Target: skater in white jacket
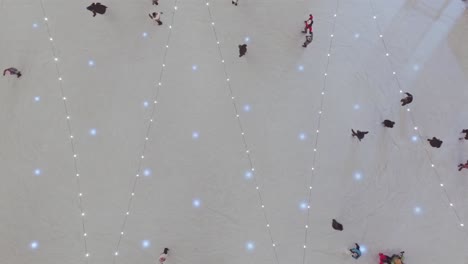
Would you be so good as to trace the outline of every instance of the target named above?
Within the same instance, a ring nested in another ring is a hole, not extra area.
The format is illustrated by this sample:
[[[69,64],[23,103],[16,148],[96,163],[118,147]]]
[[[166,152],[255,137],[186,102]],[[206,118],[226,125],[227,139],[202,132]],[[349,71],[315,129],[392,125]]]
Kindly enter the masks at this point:
[[[159,256],[159,263],[163,264],[166,260],[168,256],[168,252],[169,250],[168,248],[164,248],[164,249],[163,253]]]

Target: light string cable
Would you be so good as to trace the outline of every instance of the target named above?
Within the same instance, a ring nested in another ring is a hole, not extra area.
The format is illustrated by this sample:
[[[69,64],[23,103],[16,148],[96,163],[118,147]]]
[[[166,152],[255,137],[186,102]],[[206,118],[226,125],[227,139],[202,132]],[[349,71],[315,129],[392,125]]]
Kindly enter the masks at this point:
[[[246,155],[249,163],[250,169],[252,174],[254,173],[255,169],[254,165],[246,138],[245,131],[243,127],[239,113],[239,108],[234,95],[230,80],[229,74],[226,66],[225,61],[223,54],[221,50],[220,43],[216,29],[209,1],[205,0],[206,5],[211,23],[212,28],[214,37],[216,41],[220,63],[222,64],[224,73],[226,80],[226,87],[232,100],[232,104],[235,114],[234,118],[237,119],[237,123],[239,128],[243,143]],[[255,176],[252,176],[253,182],[254,183],[260,205],[264,219],[266,224],[266,228],[271,241],[276,264],[279,264],[279,260],[277,255],[277,251],[276,249],[277,245],[273,237],[270,224],[268,218],[261,191]]]
[[[308,196],[307,213],[306,222],[304,226],[305,230],[304,234],[303,255],[303,264],[305,263],[306,259],[306,253],[308,241],[309,224],[311,212],[310,207],[312,196],[313,183],[315,179],[315,167],[317,158],[319,135],[322,120],[324,105],[324,98],[328,85],[327,78],[328,80],[328,72],[331,59],[331,54],[333,49],[334,39],[334,35],[336,27],[337,15],[339,10],[340,0],[336,0],[336,6],[333,14],[332,31],[331,29],[330,39],[328,47],[327,58],[326,64],[325,71],[323,75],[323,84],[321,94],[320,105],[320,109],[318,113],[316,135],[314,145],[311,172],[309,182],[311,183],[308,187]]]
[[[70,113],[68,102],[64,88],[63,80],[61,71],[59,65],[59,59],[57,56],[57,47],[52,36],[50,28],[49,21],[44,5],[43,0],[40,0],[40,3],[46,29],[49,38],[50,48],[52,53],[56,71],[58,83],[64,107],[64,110],[66,118],[68,133],[69,133],[70,143],[72,153],[74,170],[76,181],[77,188],[78,192],[78,204],[81,221],[81,224],[83,240],[85,263],[88,263],[88,257],[91,255],[88,251],[87,241],[87,237],[85,215],[85,211],[83,207],[83,194],[81,189],[80,176],[80,172],[77,160],[78,156],[76,152],[76,146],[75,146]]]
[[[164,52],[161,70],[158,78],[158,82],[155,86],[155,90],[150,118],[146,127],[146,133],[144,138],[144,142],[139,159],[131,188],[127,204],[126,212],[124,214],[124,218],[120,230],[118,241],[115,246],[113,262],[114,264],[116,261],[116,259],[119,254],[121,243],[124,236],[127,222],[133,202],[138,181],[142,168],[142,162],[145,157],[146,152],[150,133],[153,126],[159,95],[159,91],[162,85],[162,81],[164,74],[166,66],[166,60],[169,48],[176,11],[178,10],[178,5],[177,7],[178,0],[174,0],[174,5],[170,24],[168,25],[169,30],[164,48]]]
[[[399,94],[403,93],[402,85],[398,75],[395,70],[395,66],[393,64],[390,59],[390,55],[388,46],[382,33],[382,30],[377,18],[377,14],[373,0],[369,0],[369,1],[373,15],[373,19],[375,22],[376,27],[379,34],[379,37],[384,48],[386,53],[385,54],[389,66],[392,71],[393,79],[399,89]],[[424,150],[427,158],[430,162],[434,173],[439,183],[443,193],[447,200],[449,206],[452,210],[457,220],[460,227],[464,227],[464,224],[456,208],[453,203],[453,201],[444,184],[441,176],[437,169],[429,152],[427,148],[422,145],[422,147]],[[410,110],[410,108],[407,108],[412,125],[419,138],[423,138],[420,128],[416,126],[416,122],[414,116]]]

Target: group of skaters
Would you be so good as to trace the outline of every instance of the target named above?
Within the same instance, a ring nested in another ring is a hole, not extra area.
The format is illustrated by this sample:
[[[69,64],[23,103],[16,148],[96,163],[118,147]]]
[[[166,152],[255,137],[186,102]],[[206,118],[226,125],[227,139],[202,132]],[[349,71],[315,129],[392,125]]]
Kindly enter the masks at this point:
[[[97,13],[98,14],[104,15],[105,14],[108,7],[98,2],[96,3],[92,3],[89,7],[88,5],[87,10],[91,11],[93,13],[93,17],[95,17]],[[149,14],[150,19],[157,23],[158,25],[162,25],[161,16],[164,13],[162,12],[153,12]],[[152,5],[159,5],[159,0],[152,0]]]
[[[439,148],[443,145],[443,141],[436,137],[431,137],[433,138],[427,139],[427,140],[431,147],[435,148]],[[369,133],[369,131],[363,131],[351,129],[352,135],[352,137],[356,137],[360,142],[363,138],[364,140],[365,135]],[[413,95],[407,92],[405,93],[406,97],[402,98],[400,101],[402,104],[402,106],[409,104],[413,101]],[[382,122],[383,126],[389,128],[393,128],[395,124],[395,122],[387,119]],[[464,137],[460,137],[459,140],[468,140],[468,129],[463,129],[460,134],[464,134]],[[466,163],[460,163],[458,166],[458,170],[460,171],[463,169],[468,169],[468,159]]]
[[[405,264],[403,263],[404,257],[404,251],[402,251],[398,254],[393,254],[392,256],[388,256],[382,253],[378,253],[379,259],[379,264]],[[347,254],[351,255],[351,257],[357,260],[361,257],[362,253],[360,245],[356,242],[353,247],[347,250]],[[332,228],[337,231],[343,231],[344,229],[343,224],[342,224],[335,219],[332,219]]]

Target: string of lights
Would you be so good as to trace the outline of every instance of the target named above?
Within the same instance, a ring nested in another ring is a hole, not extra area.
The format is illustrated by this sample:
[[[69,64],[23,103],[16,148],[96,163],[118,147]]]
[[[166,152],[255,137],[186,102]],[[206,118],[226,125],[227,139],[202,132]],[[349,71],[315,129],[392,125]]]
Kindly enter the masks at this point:
[[[377,14],[375,6],[373,0],[369,0],[369,1],[373,15],[373,19],[379,35],[382,44],[385,50],[385,56],[387,59],[388,64],[392,72],[393,79],[401,95],[403,92],[402,85],[398,75],[395,70],[395,66],[393,64],[390,59],[390,54],[388,46],[386,41],[382,33],[382,30],[377,18]],[[451,208],[457,220],[460,227],[464,227],[464,224],[457,210],[449,193],[444,184],[441,176],[436,167],[434,163],[431,155],[427,148],[423,144],[422,147],[424,150],[427,158],[431,164],[431,166],[440,186],[445,197],[446,197],[448,206]],[[419,138],[423,138],[420,127],[416,125],[417,123],[414,116],[409,107],[408,106],[407,111],[414,130],[417,134]]]
[[[224,73],[226,80],[225,84],[231,98],[235,116],[234,117],[237,121],[245,151],[250,167],[250,171],[246,173],[247,177],[252,179],[255,186],[255,188],[259,202],[261,211],[265,221],[265,225],[271,242],[274,255],[276,263],[279,264],[279,260],[277,254],[277,242],[275,242],[271,229],[271,226],[268,217],[261,190],[256,179],[253,174],[255,170],[254,164],[251,155],[252,155],[247,142],[245,130],[242,123],[239,112],[239,107],[230,82],[230,76],[228,72],[223,54],[221,50],[219,38],[216,29],[209,1],[205,1],[211,23],[212,30],[216,42],[219,58],[219,60],[222,65]],[[256,174],[258,175],[258,171]]]
[[[64,107],[64,111],[66,119],[67,125],[67,129],[69,134],[71,151],[72,153],[74,174],[75,174],[77,188],[78,192],[77,196],[78,200],[78,204],[81,221],[81,225],[83,240],[85,262],[88,263],[88,258],[91,254],[88,252],[87,239],[88,235],[86,231],[85,211],[83,207],[83,193],[81,190],[81,185],[80,180],[81,176],[77,160],[78,159],[78,155],[76,151],[76,147],[74,142],[74,138],[71,121],[71,117],[67,99],[64,87],[64,82],[60,68],[59,63],[60,60],[57,56],[57,50],[56,45],[52,36],[50,28],[49,21],[44,5],[43,0],[40,0],[40,3],[45,26],[49,38],[50,48],[53,56],[52,60],[54,61],[58,84]]]
[[[331,31],[327,54],[327,59],[325,67],[325,71],[323,75],[323,84],[321,92],[320,107],[318,114],[316,135],[315,140],[313,144],[313,150],[312,165],[308,189],[308,198],[306,222],[304,226],[305,230],[304,234],[303,255],[303,264],[305,263],[306,259],[306,252],[308,241],[309,224],[311,212],[310,211],[310,207],[312,196],[312,187],[315,177],[315,168],[317,156],[319,135],[323,113],[324,105],[324,98],[328,87],[327,83],[328,75],[328,71],[331,59],[331,55],[333,48],[334,41],[337,16],[339,9],[340,4],[340,0],[336,0],[336,4],[333,16],[332,28]]]
[[[163,86],[162,81],[166,67],[166,61],[173,29],[175,15],[178,8],[178,0],[174,0],[174,5],[172,14],[170,22],[168,27],[169,31],[166,40],[164,48],[164,52],[162,66],[159,75],[158,82],[155,86],[155,92],[153,100],[152,108],[149,121],[146,127],[146,131],[143,145],[133,181],[125,213],[124,214],[124,218],[121,225],[120,232],[118,235],[118,240],[114,249],[114,254],[113,263],[115,263],[119,252],[122,240],[124,236],[127,222],[130,213],[134,198],[136,194],[136,190],[138,181],[142,172],[142,162],[145,158],[145,154],[147,149],[147,144],[149,140],[149,136],[153,125],[156,112],[156,108],[158,101],[160,88]],[[143,174],[147,174],[147,171],[143,171]],[[144,32],[142,36],[147,36]]]

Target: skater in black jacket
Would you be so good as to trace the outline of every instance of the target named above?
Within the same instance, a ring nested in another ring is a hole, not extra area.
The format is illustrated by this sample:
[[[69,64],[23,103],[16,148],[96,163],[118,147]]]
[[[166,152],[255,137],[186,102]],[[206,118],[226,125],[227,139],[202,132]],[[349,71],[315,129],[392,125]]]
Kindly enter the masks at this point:
[[[360,130],[355,131],[352,129],[351,128],[352,134],[353,137],[357,137],[359,140],[360,142],[364,137],[365,135],[369,133],[368,131],[358,131]]]
[[[431,138],[433,139],[427,139],[431,146],[435,148],[440,148],[443,142],[444,141],[442,141],[439,139],[435,137]]]
[[[394,122],[390,120],[384,120],[382,123],[384,127],[391,128],[393,128],[395,123],[396,122]]]
[[[93,3],[89,6],[86,8],[93,13],[93,17],[97,16],[95,15],[97,14],[101,14],[101,15],[105,14],[107,7],[108,6],[102,5],[102,4],[98,2],[99,3]]]
[[[244,56],[247,52],[247,44],[241,44],[243,45],[239,45],[239,57],[240,57]]]
[[[413,101],[413,97],[412,94],[405,92],[405,93],[407,96],[405,98],[401,99],[402,106],[404,106],[411,103]]]

